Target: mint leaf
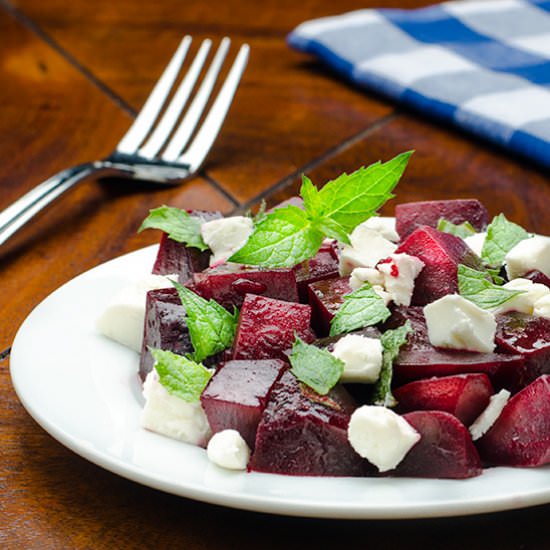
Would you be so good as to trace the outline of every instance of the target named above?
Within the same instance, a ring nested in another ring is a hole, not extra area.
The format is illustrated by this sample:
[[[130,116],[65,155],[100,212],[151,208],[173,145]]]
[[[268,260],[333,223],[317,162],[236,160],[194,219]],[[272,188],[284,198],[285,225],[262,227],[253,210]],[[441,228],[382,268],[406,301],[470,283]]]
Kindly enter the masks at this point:
[[[269,267],[291,267],[315,255],[322,244],[323,234],[319,231],[308,217],[305,211],[293,205],[289,205],[266,215],[266,217],[257,224],[253,232],[244,246],[229,258],[229,261],[249,265]]]
[[[344,362],[337,358],[326,350],[305,343],[297,336],[289,358],[292,367],[290,370],[295,377],[321,395],[326,395],[339,380],[344,369]]]
[[[168,237],[176,241],[198,249],[202,251],[208,250],[208,246],[203,241],[200,230],[202,222],[199,218],[191,216],[184,210],[164,205],[150,211],[138,230],[140,232],[146,229],[158,229],[168,234]]]
[[[494,284],[487,279],[487,273],[478,271],[461,264],[458,264],[458,280],[459,294],[483,309],[493,309],[524,292],[522,291],[507,289]]]
[[[198,362],[231,346],[235,337],[238,319],[238,310],[232,314],[214,300],[207,301],[179,283],[171,281],[177,290],[181,301],[186,311],[186,320],[192,345],[194,349],[193,359]]]
[[[330,337],[344,332],[348,332],[384,321],[391,315],[390,311],[385,305],[383,300],[376,292],[369,283],[365,283],[362,287],[344,296],[344,302],[331,321]]]
[[[481,258],[489,265],[493,267],[502,267],[506,254],[517,244],[530,236],[521,226],[507,220],[503,214],[500,214],[494,218],[487,228],[487,234],[482,251]]]
[[[337,240],[346,244],[350,244],[350,240],[348,234],[345,229],[341,226],[336,221],[329,218],[323,218],[319,223],[319,228],[326,236]]]
[[[349,175],[343,174],[334,180],[327,183],[318,193],[322,203],[322,210],[316,214],[321,219],[330,219],[343,228],[345,232],[350,233],[359,224],[371,217],[388,200],[394,196],[391,192],[396,186],[406,167],[412,152],[410,151],[399,155],[385,163],[378,162],[366,168],[361,168]]]
[[[267,207],[265,199],[262,199],[258,211],[254,217],[253,215],[253,220],[255,224],[257,224],[263,220],[266,216],[266,211]]]
[[[312,182],[306,175],[302,175],[302,185],[300,191],[300,195],[304,201],[304,209],[310,218],[315,218],[317,215],[321,208],[321,201],[318,190]]]
[[[383,362],[379,378],[375,385],[372,397],[372,403],[379,406],[394,407],[397,403],[391,391],[391,384],[393,376],[393,361],[397,358],[400,349],[407,341],[409,333],[413,331],[410,321],[407,320],[405,324],[393,330],[389,330],[384,333],[381,338],[381,342],[383,347]]]
[[[476,234],[476,230],[471,224],[470,222],[466,221],[458,225],[445,219],[446,218],[440,218],[438,222],[437,229],[440,231],[444,232],[463,238]]]
[[[189,403],[193,403],[199,401],[201,395],[212,375],[210,371],[201,364],[196,363],[184,357],[171,352],[158,349],[150,348],[151,353],[155,361],[155,368],[159,376],[159,381],[169,393]]]

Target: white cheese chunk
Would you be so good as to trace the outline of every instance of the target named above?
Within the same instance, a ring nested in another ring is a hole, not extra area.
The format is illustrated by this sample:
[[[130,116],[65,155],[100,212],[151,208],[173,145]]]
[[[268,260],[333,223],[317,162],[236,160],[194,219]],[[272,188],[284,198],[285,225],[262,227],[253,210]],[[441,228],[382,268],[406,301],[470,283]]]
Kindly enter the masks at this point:
[[[174,275],[150,275],[122,289],[111,301],[105,310],[96,322],[96,329],[102,334],[140,353],[142,348],[147,291],[163,288],[173,287],[169,279],[177,280],[178,276]]]
[[[253,230],[253,221],[250,217],[242,216],[234,216],[225,218],[217,219],[206,222],[201,225],[201,235],[206,245],[208,245],[213,254],[210,260],[210,265],[226,260],[235,252],[244,246]]]
[[[550,277],[550,237],[536,235],[520,242],[507,253],[505,257],[505,265],[509,280],[522,276],[533,270],[538,270]]]
[[[384,263],[379,263],[376,268],[384,275],[384,288],[390,295],[395,304],[400,305],[409,306],[410,305],[414,287],[414,281],[424,267],[424,263],[419,258],[406,254],[391,254]]]
[[[250,455],[250,450],[247,444],[238,431],[231,429],[227,429],[214,434],[210,440],[207,447],[207,455],[210,461],[223,468],[234,470],[245,470],[247,466]]]
[[[536,316],[550,318],[550,294],[547,294],[536,301],[533,308],[533,314]]]
[[[495,346],[494,341],[496,330],[496,323],[494,315],[490,312],[482,309],[476,305],[457,294],[452,294],[443,297],[425,306],[424,310],[430,343],[435,346],[439,347],[484,352],[492,352]]]
[[[385,238],[377,232],[361,224],[353,230],[350,236],[350,241],[351,245],[344,245],[340,254],[339,269],[341,276],[345,276],[350,274],[355,267],[374,267],[378,261],[393,253],[398,246]]]
[[[543,297],[550,295],[550,289],[544,285],[539,283],[535,283],[528,279],[520,278],[516,278],[504,284],[503,288],[514,290],[522,291],[522,293],[507,301],[492,310],[494,314],[503,313],[509,311],[515,311],[530,314],[534,313],[535,304]]]
[[[420,434],[403,418],[389,409],[384,407],[364,405],[354,411],[351,417],[348,429],[348,440],[357,453],[377,467],[381,473],[395,468],[403,459],[410,450],[421,438]]]
[[[211,434],[209,423],[201,405],[200,401],[189,403],[176,396],[169,393],[160,382],[157,372],[153,370],[147,375],[143,388],[143,394],[146,401],[141,417],[141,423],[142,427],[160,434],[185,442],[201,446],[205,446]]]
[[[378,286],[382,287],[384,283],[384,277],[382,273],[375,268],[367,267],[359,267],[352,270],[351,275],[350,274],[349,284],[352,290],[356,290],[363,286],[367,282],[374,286]]]
[[[360,225],[377,232],[384,238],[393,242],[399,242],[400,238],[396,230],[396,219],[393,217],[373,216],[361,224]]]
[[[479,256],[481,256],[482,251],[485,241],[487,234],[486,232],[480,232],[482,233],[477,233],[473,235],[468,236],[463,239],[466,244],[473,252]]]
[[[353,334],[349,334],[337,341],[332,352],[334,356],[340,359],[344,362],[344,370],[339,381],[348,382],[373,383],[378,380],[382,364],[382,356],[383,350],[382,345],[379,339],[367,337],[362,335]]]
[[[469,428],[472,438],[474,441],[480,438],[491,428],[498,418],[510,397],[510,392],[504,389],[491,397],[488,406],[472,424]]]

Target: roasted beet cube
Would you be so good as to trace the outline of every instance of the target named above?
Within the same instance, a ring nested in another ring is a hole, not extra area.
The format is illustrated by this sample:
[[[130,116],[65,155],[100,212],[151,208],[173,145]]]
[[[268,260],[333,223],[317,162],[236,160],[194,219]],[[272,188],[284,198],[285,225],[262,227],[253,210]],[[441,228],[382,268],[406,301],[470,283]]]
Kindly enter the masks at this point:
[[[299,264],[293,268],[296,278],[300,302],[304,303],[308,303],[308,285],[318,281],[338,277],[339,273],[339,263],[337,254],[332,244],[327,244],[322,246],[316,256]]]
[[[194,352],[185,320],[185,309],[182,305],[175,287],[166,289],[152,290],[147,293],[143,344],[139,370],[140,377],[144,380],[147,374],[153,369],[154,361],[152,356],[148,349],[149,347],[162,349],[182,355]]]
[[[425,305],[445,295],[458,292],[457,268],[460,263],[472,268],[478,270],[482,269],[481,260],[464,242],[461,238],[437,230],[427,226],[422,226],[409,235],[400,245],[395,253],[406,253],[417,257],[424,262],[425,266],[416,279],[412,301],[412,305]]]
[[[415,350],[432,349],[433,347],[430,343],[428,335],[427,325],[422,307],[416,306],[392,306],[391,309],[392,312],[390,318],[383,324],[383,330],[394,329],[399,327],[409,321],[412,329],[407,338],[407,343],[402,346],[400,350]]]
[[[171,274],[178,274],[178,279],[181,284],[185,283],[192,277],[194,273],[202,271],[209,265],[210,253],[208,250],[203,252],[196,248],[186,246],[184,243],[180,243],[169,238],[167,234],[163,233],[161,237],[159,248],[152,272],[156,274],[166,275]],[[222,217],[221,213],[217,212],[189,211],[189,214],[200,218],[204,221],[208,221]]]
[[[250,448],[254,447],[257,426],[260,420],[261,414],[266,406],[271,389],[288,365],[284,361],[277,359],[230,361],[221,365],[208,384],[201,397],[201,403],[206,414],[211,428],[214,433],[227,429],[234,429],[238,431],[248,444]]]
[[[518,387],[524,387],[534,380],[540,375],[550,373],[550,319],[539,317],[517,312],[511,312],[497,316],[497,330],[495,340],[499,351],[522,355],[525,360],[525,367]]]
[[[411,382],[394,390],[393,393],[398,402],[398,412],[403,413],[421,410],[437,410],[449,412],[458,418],[461,422],[467,426],[471,424],[487,406],[494,391],[489,379],[485,373],[472,373],[470,374],[459,375],[437,378],[437,377]]]
[[[297,335],[305,341],[311,342],[314,338],[310,328],[311,314],[311,309],[309,305],[288,302],[251,294],[246,294],[240,313],[234,348],[234,359],[251,359],[286,358],[285,351],[291,349]]]
[[[394,363],[394,379],[397,385],[410,381],[437,376],[449,376],[459,374],[466,374],[475,372],[484,373],[488,375],[494,387],[498,389],[505,388],[515,391],[521,387],[520,382],[523,377],[524,360],[521,355],[513,355],[501,353],[481,353],[465,351],[436,349],[432,348],[400,351],[399,355]]]
[[[537,270],[533,270],[524,275],[523,277],[530,280],[534,283],[544,284],[546,286],[550,288],[550,278],[543,273]]]
[[[349,277],[341,277],[322,280],[308,285],[308,299],[312,309],[313,328],[319,336],[325,336],[329,334],[330,330],[330,322],[344,301],[343,296],[353,291],[349,285]]]
[[[295,272],[291,269],[269,269],[250,267],[232,263],[225,263],[194,274],[191,286],[194,292],[206,299],[213,299],[228,309],[242,306],[245,294],[255,294],[286,301],[293,302],[298,302],[298,293]]]
[[[396,228],[401,240],[405,238],[417,228],[424,225],[436,228],[440,219],[443,218],[457,225],[467,221],[478,231],[482,231],[486,228],[488,221],[488,214],[486,208],[476,199],[455,199],[453,200],[441,200],[414,202],[397,205],[395,209],[396,223]]]
[[[409,452],[391,475],[406,477],[441,478],[463,479],[480,475],[482,471],[480,459],[467,428],[454,416],[446,412],[438,411],[418,411],[403,415],[408,423],[420,433],[421,439]]]
[[[367,467],[366,463],[353,449],[347,440],[347,432],[350,416],[356,406],[353,400],[342,386],[337,386],[326,396],[320,396],[297,381],[288,370],[275,385],[257,430],[255,449],[248,468],[257,471],[293,475],[326,476],[359,476],[364,474]]]
[[[519,466],[537,466],[550,463],[550,375],[542,375],[510,399],[489,431],[476,442],[482,459],[494,465]]]

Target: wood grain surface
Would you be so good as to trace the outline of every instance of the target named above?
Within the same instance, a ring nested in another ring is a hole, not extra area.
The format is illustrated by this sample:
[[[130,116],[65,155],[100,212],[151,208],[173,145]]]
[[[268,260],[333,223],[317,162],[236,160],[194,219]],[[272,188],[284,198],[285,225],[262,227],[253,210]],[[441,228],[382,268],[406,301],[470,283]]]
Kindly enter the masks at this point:
[[[398,191],[399,202],[427,198],[480,197],[493,213],[503,212],[532,231],[550,234],[550,190],[548,176],[536,167],[462,133],[403,110],[376,96],[347,85],[309,58],[289,50],[284,36],[303,20],[370,6],[416,7],[430,3],[412,0],[396,2],[307,0],[302,2],[266,0],[258,4],[242,0],[188,2],[175,0],[137,1],[0,0],[0,209],[59,169],[108,154],[128,127],[183,34],[219,41],[225,34],[233,38],[232,54],[243,41],[251,45],[251,58],[234,105],[202,172],[182,186],[163,189],[117,182],[86,181],[58,201],[0,250],[1,311],[0,324],[0,548],[157,548],[214,549],[367,547],[381,549],[462,548],[548,549],[550,506],[473,517],[409,521],[339,521],[287,518],[222,508],[172,496],[128,481],[90,464],[55,441],[30,418],[16,397],[9,378],[9,350],[18,327],[34,306],[60,285],[92,266],[158,240],[155,232],[135,233],[148,209],[164,203],[187,208],[214,207],[226,213],[244,211],[264,199],[271,205],[296,193],[300,174],[306,172],[318,185],[340,173],[411,148],[417,150]]]

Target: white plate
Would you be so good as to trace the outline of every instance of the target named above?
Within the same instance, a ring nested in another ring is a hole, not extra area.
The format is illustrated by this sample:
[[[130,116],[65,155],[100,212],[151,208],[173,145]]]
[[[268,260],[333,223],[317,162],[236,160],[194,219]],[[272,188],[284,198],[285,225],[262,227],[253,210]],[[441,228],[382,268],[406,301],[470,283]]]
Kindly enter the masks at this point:
[[[133,352],[95,333],[94,323],[112,295],[129,282],[149,272],[157,247],[149,247],[101,265],[77,277],[53,293],[32,312],[18,332],[11,354],[11,375],[17,394],[30,414],[51,435],[78,454],[110,471],[148,486],[193,499],[237,508],[288,515],[337,518],[412,518],[463,515],[517,508],[550,502],[550,468],[526,469],[497,468],[485,471],[480,477],[462,481],[415,479],[311,478],[225,471],[209,463],[203,449],[184,444],[141,429],[139,423],[142,400],[137,376],[138,356]]]

